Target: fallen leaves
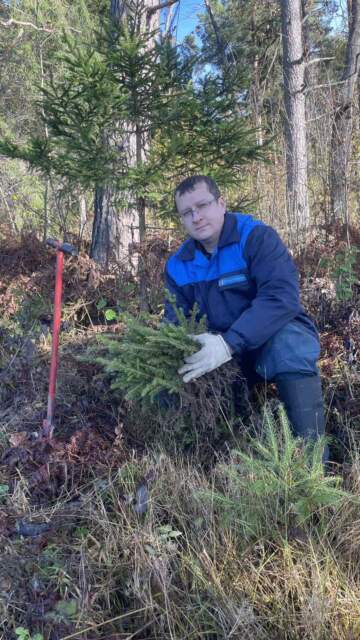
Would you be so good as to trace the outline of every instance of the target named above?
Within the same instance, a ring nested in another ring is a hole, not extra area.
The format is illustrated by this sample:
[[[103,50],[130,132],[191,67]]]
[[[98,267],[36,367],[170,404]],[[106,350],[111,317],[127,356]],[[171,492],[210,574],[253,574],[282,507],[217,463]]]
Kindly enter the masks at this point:
[[[17,479],[19,470],[22,478],[26,480],[27,488],[31,495],[32,503],[39,503],[43,504],[76,489],[77,485],[89,477],[93,477],[97,470],[100,476],[102,470],[120,466],[128,456],[119,429],[116,435],[115,447],[108,439],[104,439],[96,429],[85,428],[75,432],[71,437],[69,443],[55,439],[38,438],[35,442],[28,433],[22,431],[12,434],[10,442],[19,444],[6,450],[2,457],[2,463],[8,471],[10,491]]]

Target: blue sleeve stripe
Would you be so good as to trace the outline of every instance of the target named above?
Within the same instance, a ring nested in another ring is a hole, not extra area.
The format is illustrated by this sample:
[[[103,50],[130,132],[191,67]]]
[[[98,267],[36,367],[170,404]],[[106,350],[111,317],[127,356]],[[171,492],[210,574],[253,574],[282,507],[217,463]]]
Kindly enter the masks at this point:
[[[237,283],[244,282],[248,280],[247,276],[244,274],[237,274],[235,275],[221,278],[218,283],[220,287],[221,287]]]

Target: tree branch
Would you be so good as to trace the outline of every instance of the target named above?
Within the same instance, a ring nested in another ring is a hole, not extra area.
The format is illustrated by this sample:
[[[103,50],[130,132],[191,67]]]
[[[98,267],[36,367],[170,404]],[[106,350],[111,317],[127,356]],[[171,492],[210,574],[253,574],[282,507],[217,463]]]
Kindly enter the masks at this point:
[[[0,25],[5,27],[9,27],[13,25],[18,26],[27,26],[32,28],[38,31],[44,31],[48,33],[53,33],[55,29],[52,29],[44,27],[39,27],[34,24],[30,22],[28,22],[18,21],[14,19],[10,19],[6,22],[0,22]]]
[[[219,28],[214,16],[209,0],[205,0],[205,6],[209,16],[209,18],[213,28],[217,45],[217,49],[221,60],[225,69],[227,65],[227,59],[225,51],[226,47],[226,44],[223,39]]]
[[[151,7],[147,8],[146,13],[150,16],[157,11],[160,11],[165,8],[170,7],[174,4],[180,0],[167,0],[167,1]]]
[[[18,26],[24,27],[25,26],[30,27],[38,31],[40,31],[52,34],[52,33],[56,32],[56,30],[51,28],[43,27],[39,27],[36,25],[30,22],[19,21],[14,19],[9,19],[8,21],[4,22],[0,22],[0,25],[5,27],[7,28],[13,25]],[[82,32],[78,30],[70,27],[68,27],[69,30],[74,31],[78,33]],[[176,1],[178,0],[173,0]]]
[[[331,57],[316,58],[309,60],[310,61],[306,62],[306,66],[310,66],[311,65],[319,62],[326,61],[334,60],[335,59],[335,55]]]
[[[346,78],[339,81],[316,85],[310,85],[306,87],[306,92],[310,91],[311,90],[316,90],[316,89],[333,87],[346,84],[349,78],[354,77],[352,76],[358,75],[358,70],[356,67],[355,71],[348,76]]]

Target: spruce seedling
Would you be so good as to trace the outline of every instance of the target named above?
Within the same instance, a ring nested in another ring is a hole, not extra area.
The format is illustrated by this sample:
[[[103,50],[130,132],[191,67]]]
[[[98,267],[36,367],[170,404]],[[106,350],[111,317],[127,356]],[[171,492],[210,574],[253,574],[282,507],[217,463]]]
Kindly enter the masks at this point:
[[[125,334],[120,337],[104,337],[100,339],[107,351],[106,355],[96,360],[101,363],[112,378],[112,389],[123,391],[129,400],[148,400],[152,403],[161,392],[172,394],[179,392],[183,387],[183,381],[177,372],[186,356],[190,355],[199,349],[199,345],[189,337],[189,334],[197,334],[206,330],[205,317],[198,321],[199,306],[194,305],[190,317],[185,317],[184,312],[176,306],[172,296],[167,296],[173,305],[176,314],[177,324],[165,322],[158,324],[157,319],[149,314],[143,314],[137,318],[128,314],[121,314],[119,319],[126,324]]]
[[[223,521],[232,522],[239,528],[246,539],[272,538],[280,533],[286,536],[292,526],[303,527],[310,522],[314,522],[314,515],[319,523],[324,516],[332,514],[327,507],[339,508],[345,500],[355,498],[341,487],[341,478],[337,476],[326,476],[322,461],[326,439],[321,437],[315,442],[304,442],[292,434],[285,411],[281,406],[279,413],[279,430],[275,424],[274,417],[269,411],[265,411],[265,424],[262,438],[250,438],[249,451],[235,450],[232,463],[220,467],[227,486],[226,491],[220,490],[211,495],[211,500],[220,506]]]

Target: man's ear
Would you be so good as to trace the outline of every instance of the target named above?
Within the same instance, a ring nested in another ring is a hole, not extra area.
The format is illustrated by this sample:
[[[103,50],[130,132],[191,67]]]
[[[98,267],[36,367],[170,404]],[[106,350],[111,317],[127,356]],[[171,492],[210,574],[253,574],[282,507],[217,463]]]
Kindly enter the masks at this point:
[[[218,203],[223,207],[224,207],[225,212],[226,210],[226,204],[224,199],[221,195],[218,200]]]

